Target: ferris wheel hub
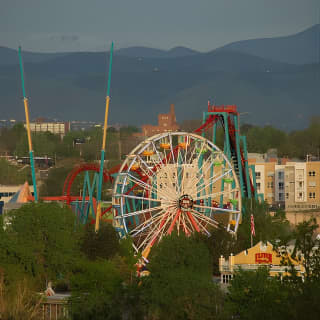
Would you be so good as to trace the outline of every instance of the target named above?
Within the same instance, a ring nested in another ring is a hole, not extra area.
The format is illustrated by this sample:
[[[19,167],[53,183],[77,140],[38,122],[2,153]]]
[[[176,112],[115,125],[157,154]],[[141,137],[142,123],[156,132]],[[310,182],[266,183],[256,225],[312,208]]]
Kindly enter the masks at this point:
[[[179,208],[183,211],[187,211],[193,208],[193,204],[194,204],[193,198],[189,195],[185,194],[180,197],[178,203]]]

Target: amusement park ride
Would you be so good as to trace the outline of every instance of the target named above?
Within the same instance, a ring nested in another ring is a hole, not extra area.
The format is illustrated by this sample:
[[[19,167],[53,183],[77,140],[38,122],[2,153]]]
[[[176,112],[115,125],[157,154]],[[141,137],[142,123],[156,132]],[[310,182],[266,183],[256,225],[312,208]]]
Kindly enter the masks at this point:
[[[182,232],[188,235],[194,232],[200,232],[210,235],[210,229],[223,225],[229,233],[236,234],[243,213],[242,198],[257,198],[254,167],[248,165],[247,158],[246,137],[239,134],[239,115],[236,106],[216,106],[208,104],[208,111],[204,112],[202,125],[193,133],[179,132],[165,132],[148,138],[133,149],[121,165],[109,170],[104,169],[104,161],[106,142],[113,47],[113,43],[110,52],[109,72],[106,102],[106,106],[100,166],[93,164],[80,165],[70,172],[64,184],[62,196],[40,198],[44,200],[61,201],[71,207],[82,223],[90,222],[95,225],[96,233],[99,229],[99,220],[108,212],[113,212],[113,224],[121,238],[131,236],[134,247],[146,260],[153,245],[175,230],[178,234]],[[38,201],[34,170],[32,145],[29,125],[28,100],[25,95],[21,51],[19,47],[19,56],[24,99],[33,183],[35,192],[33,200]],[[112,205],[102,210],[101,197],[103,182],[113,183]],[[80,173],[84,173],[84,179],[82,196],[71,196],[71,188],[74,180]],[[221,151],[216,145],[217,129],[219,125],[224,130],[224,147]],[[206,139],[205,133],[212,129],[212,140]]]

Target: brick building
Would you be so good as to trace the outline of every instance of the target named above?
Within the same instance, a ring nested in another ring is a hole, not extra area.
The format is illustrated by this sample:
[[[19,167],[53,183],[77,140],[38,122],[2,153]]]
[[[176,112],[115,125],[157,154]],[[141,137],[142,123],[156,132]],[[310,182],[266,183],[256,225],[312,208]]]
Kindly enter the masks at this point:
[[[151,124],[142,125],[142,135],[148,137],[146,136],[151,136],[159,133],[179,130],[179,126],[176,121],[175,111],[174,106],[174,104],[171,104],[170,108],[170,112],[166,114],[158,114],[158,124],[157,126],[149,125]]]

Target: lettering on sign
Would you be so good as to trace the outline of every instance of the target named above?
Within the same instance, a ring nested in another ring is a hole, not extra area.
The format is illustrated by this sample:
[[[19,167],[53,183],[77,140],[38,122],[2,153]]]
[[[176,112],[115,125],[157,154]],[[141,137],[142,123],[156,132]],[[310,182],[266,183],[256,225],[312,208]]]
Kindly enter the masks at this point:
[[[256,253],[255,256],[255,262],[259,264],[271,264],[272,262],[272,254],[268,253]]]

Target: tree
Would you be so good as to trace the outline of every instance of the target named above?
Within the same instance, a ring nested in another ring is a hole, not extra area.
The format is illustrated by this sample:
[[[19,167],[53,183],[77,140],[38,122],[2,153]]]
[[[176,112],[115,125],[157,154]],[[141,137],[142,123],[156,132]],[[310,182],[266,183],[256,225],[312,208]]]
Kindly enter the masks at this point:
[[[320,281],[320,241],[315,236],[315,231],[320,227],[317,223],[315,218],[311,218],[310,220],[299,223],[295,228],[293,236],[296,241],[294,249],[291,257],[303,265],[305,269],[305,276],[307,281]]]
[[[77,227],[74,215],[70,209],[66,207],[61,207],[56,203],[31,203],[23,206],[17,210],[10,211],[6,217],[6,228],[4,232],[0,234],[8,248],[2,248],[2,255],[5,255],[5,259],[0,261],[0,266],[10,274],[12,266],[18,267],[21,272],[37,280],[39,289],[45,287],[47,281],[63,277],[67,278],[72,267],[79,255],[79,239],[81,232]],[[0,238],[0,247],[2,242]]]
[[[116,265],[111,261],[104,260],[92,261],[83,260],[74,267],[71,283],[72,297],[71,296],[72,315],[72,319],[77,320],[90,320],[121,319],[121,301],[122,279]]]
[[[94,228],[89,222],[85,227],[83,236],[81,240],[81,250],[86,256],[90,260],[105,259],[109,259],[119,252],[119,239],[117,234],[115,230],[111,224],[102,222],[100,225],[99,231],[95,232]]]
[[[142,315],[139,305],[141,286],[138,285],[139,279],[134,276],[137,269],[136,265],[138,256],[134,254],[131,239],[127,238],[120,241],[120,245],[118,245],[118,252],[112,258],[108,260],[103,257],[96,257],[96,260],[92,260],[84,259],[74,266],[71,284],[72,296],[71,300],[72,306],[72,318],[78,320],[83,320],[92,319],[96,320],[103,319],[141,319]],[[104,251],[101,252],[104,256]]]
[[[146,317],[154,319],[212,319],[217,318],[221,303],[221,294],[218,288],[213,284],[211,273],[211,258],[208,250],[203,242],[197,239],[192,236],[188,237],[183,234],[179,235],[174,233],[166,237],[156,246],[152,248],[149,265],[150,275],[143,279],[143,295],[142,299],[146,308]]]
[[[22,170],[18,168],[20,167],[10,164],[7,160],[3,159],[0,159],[0,184],[9,185],[18,184],[22,184],[27,181],[32,184],[31,173],[30,167],[25,168]]]
[[[42,297],[31,290],[32,284],[25,279],[21,280],[17,280],[13,283],[9,285],[5,283],[5,278],[2,270],[0,268],[0,319],[13,320],[22,320],[26,319],[31,320],[36,320],[41,318],[42,312],[41,303]]]
[[[262,267],[255,271],[248,271],[240,270],[236,272],[230,286],[229,285],[225,308],[228,320],[233,317],[246,320],[265,319],[289,319],[291,304],[289,297],[290,293],[284,285],[283,287],[278,279],[270,277],[268,268]]]
[[[254,217],[255,233],[253,244],[255,244],[260,241],[269,241],[275,244],[279,240],[283,244],[288,242],[292,237],[289,223],[285,215],[284,211],[279,210],[273,214],[270,213],[268,204],[265,202],[260,202],[253,199],[243,199],[243,206],[244,208],[242,218],[242,222],[238,228],[237,241],[235,247],[235,252],[238,252],[251,246],[251,223],[250,218],[252,213]]]
[[[219,268],[219,259],[221,255],[227,258],[230,254],[235,252],[236,248],[236,238],[227,231],[222,225],[217,228],[213,228],[209,230],[211,235],[209,237],[203,234],[199,234],[199,236],[203,242],[207,245],[209,251],[212,257],[212,270],[214,275],[220,275]]]

